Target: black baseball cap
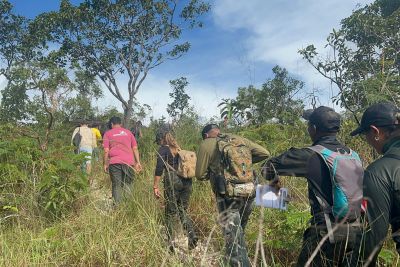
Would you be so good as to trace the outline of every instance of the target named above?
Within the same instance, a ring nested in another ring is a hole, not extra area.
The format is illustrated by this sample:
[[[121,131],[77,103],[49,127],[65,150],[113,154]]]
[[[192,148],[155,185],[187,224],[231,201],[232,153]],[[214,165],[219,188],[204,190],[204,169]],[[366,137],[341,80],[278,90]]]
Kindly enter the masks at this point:
[[[210,130],[215,129],[219,129],[219,126],[217,124],[213,123],[209,124],[207,124],[202,130],[201,135],[204,139],[205,134],[209,132]]]
[[[167,133],[171,132],[172,129],[171,129],[170,125],[166,124],[161,124],[156,131],[155,136],[155,143],[159,144],[162,139],[164,138]]]
[[[340,126],[341,120],[340,115],[333,109],[329,107],[324,106],[320,106],[319,108],[313,109],[305,110],[302,117],[307,120],[313,125],[315,125],[316,129],[321,132],[334,133],[339,131],[340,130]]]
[[[390,126],[393,125],[398,124],[397,117],[399,115],[400,109],[393,104],[389,102],[381,102],[383,103],[374,104],[366,109],[362,116],[361,122],[358,128],[349,134],[353,136],[360,134],[370,129],[371,125],[378,127]]]

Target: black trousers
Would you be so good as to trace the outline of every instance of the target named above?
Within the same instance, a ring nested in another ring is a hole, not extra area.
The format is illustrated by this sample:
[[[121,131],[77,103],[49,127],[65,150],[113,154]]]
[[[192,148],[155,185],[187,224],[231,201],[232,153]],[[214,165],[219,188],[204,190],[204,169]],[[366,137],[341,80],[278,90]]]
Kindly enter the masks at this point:
[[[133,168],[131,166],[123,164],[109,164],[109,172],[112,184],[112,196],[116,204],[120,202],[131,193],[134,174]]]
[[[318,246],[322,241],[322,239],[329,233],[325,224],[317,225],[313,225],[306,229],[303,236],[303,245],[296,266],[299,267],[303,267],[308,261],[315,251],[317,251],[316,255],[311,261],[309,266],[314,267],[337,266],[350,267],[354,267],[358,266],[358,259],[360,246],[358,241],[361,235],[361,226],[357,224],[349,224],[345,223],[336,228],[337,229],[334,233],[335,239],[335,243],[331,244],[328,237],[322,244],[318,250]],[[334,224],[332,227],[335,228]]]
[[[187,179],[177,176],[175,172],[170,171],[165,175],[164,180],[164,195],[166,203],[165,210],[165,221],[167,229],[168,240],[171,240],[173,234],[174,228],[174,216],[178,215],[184,229],[187,233],[190,242],[197,238],[193,225],[193,221],[191,219],[188,215],[187,210],[189,205],[189,201],[192,190],[192,179]]]

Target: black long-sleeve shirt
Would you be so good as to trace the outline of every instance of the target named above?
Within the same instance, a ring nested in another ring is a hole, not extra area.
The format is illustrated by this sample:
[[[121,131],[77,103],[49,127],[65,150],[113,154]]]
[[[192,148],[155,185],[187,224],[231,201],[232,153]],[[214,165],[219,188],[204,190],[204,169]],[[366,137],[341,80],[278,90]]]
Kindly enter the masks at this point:
[[[155,176],[161,176],[163,173],[164,169],[171,167],[175,169],[177,168],[178,164],[178,156],[173,156],[169,147],[165,145],[164,145],[159,148],[157,155],[157,160],[155,172]]]
[[[325,222],[322,210],[315,195],[314,190],[317,191],[320,196],[327,201],[329,205],[333,205],[332,190],[332,185],[329,168],[321,157],[314,151],[308,148],[290,148],[288,151],[277,157],[272,158],[267,162],[272,164],[279,175],[288,176],[304,177],[307,178],[308,184],[308,193],[311,209],[311,213],[313,217],[312,223],[321,223]],[[335,136],[324,136],[315,141],[312,145],[321,145],[332,151],[336,151],[342,149],[350,153],[350,149],[345,146],[338,141]],[[273,175],[270,171],[268,174]]]
[[[372,261],[369,266],[376,266],[376,260],[387,234],[388,229],[390,224],[392,228],[392,237],[396,244],[396,249],[400,254],[400,166],[399,162],[400,156],[400,136],[386,144],[384,148],[384,155],[369,165],[364,173],[364,197],[368,201],[367,209],[368,221],[370,230],[365,233],[365,248],[364,255],[365,259],[374,253]]]

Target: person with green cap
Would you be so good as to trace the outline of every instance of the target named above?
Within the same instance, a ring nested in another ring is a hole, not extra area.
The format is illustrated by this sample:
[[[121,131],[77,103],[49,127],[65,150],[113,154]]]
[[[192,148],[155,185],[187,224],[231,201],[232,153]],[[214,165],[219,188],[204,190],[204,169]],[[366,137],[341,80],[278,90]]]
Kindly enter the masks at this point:
[[[360,125],[357,129],[352,132],[350,136],[362,135],[368,144],[376,150],[382,156],[370,164],[366,169],[364,173],[364,197],[367,202],[367,213],[368,228],[363,237],[363,255],[364,266],[376,266],[377,258],[387,234],[390,224],[392,231],[392,237],[396,245],[397,252],[400,253],[400,109],[393,104],[388,102],[384,102],[369,106],[363,114]]]
[[[296,265],[297,267],[310,266],[316,267],[325,266],[357,266],[358,253],[356,243],[361,232],[361,227],[358,221],[361,213],[363,168],[359,156],[353,151],[338,140],[337,135],[340,129],[341,120],[340,115],[331,108],[325,106],[321,106],[313,110],[306,110],[302,117],[308,121],[308,133],[312,141],[312,145],[304,148],[291,148],[282,154],[267,161],[263,168],[262,174],[268,180],[276,179],[277,175],[305,177],[308,183],[308,196],[311,208],[311,218],[309,224],[303,235],[303,244]]]
[[[247,253],[244,237],[244,231],[253,207],[254,197],[254,176],[250,165],[269,158],[269,152],[261,146],[252,142],[245,138],[231,134],[222,134],[217,124],[208,124],[203,129],[201,133],[203,140],[200,146],[197,154],[196,171],[196,177],[200,180],[205,180],[209,179],[216,198],[217,206],[219,213],[219,222],[222,227],[225,239],[226,257],[226,261],[232,266],[240,266],[244,267],[251,266]],[[233,179],[232,173],[225,172],[228,168],[224,163],[228,161],[234,164],[236,161],[235,155],[228,159],[226,154],[230,153],[238,155],[243,152],[242,162],[239,164],[242,172],[239,176],[243,173],[248,179],[248,183],[234,184],[227,181]],[[220,149],[223,146],[224,151]]]

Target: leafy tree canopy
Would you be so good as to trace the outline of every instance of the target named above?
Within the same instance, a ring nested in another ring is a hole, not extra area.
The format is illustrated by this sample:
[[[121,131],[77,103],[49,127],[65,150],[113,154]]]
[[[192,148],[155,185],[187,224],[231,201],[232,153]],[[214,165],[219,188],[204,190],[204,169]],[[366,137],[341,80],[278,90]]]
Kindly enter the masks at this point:
[[[183,77],[173,80],[170,81],[170,84],[173,89],[173,91],[168,95],[173,99],[172,103],[168,104],[167,109],[168,114],[176,121],[180,121],[179,120],[182,116],[184,112],[189,106],[189,102],[190,98],[189,96],[185,91],[185,89],[189,83],[185,77]]]
[[[209,5],[200,0],[190,0],[184,6],[175,0],[142,0],[138,1],[124,0],[86,0],[78,6],[74,6],[67,0],[62,0],[59,12],[51,12],[42,15],[35,20],[44,28],[51,27],[53,41],[60,44],[62,49],[67,52],[72,61],[82,66],[92,74],[99,78],[114,97],[121,102],[124,112],[124,121],[126,125],[133,113],[133,107],[135,96],[147,76],[149,71],[168,60],[179,58],[190,49],[190,43],[180,41],[183,30],[203,25],[197,18],[209,10]],[[116,81],[122,76],[127,77],[127,82],[124,86]]]
[[[310,45],[298,52],[321,74],[338,86],[339,92],[334,101],[353,113],[357,121],[357,112],[374,102],[385,100],[399,103],[400,85],[400,37],[399,33],[400,25],[400,1],[378,0],[371,4],[357,9],[349,17],[342,20],[340,30],[335,30],[328,36],[326,47],[330,48],[331,52],[328,57],[320,56],[314,45]]]
[[[286,124],[291,123],[298,119],[304,107],[302,100],[296,98],[296,95],[305,87],[303,82],[289,75],[287,69],[276,66],[272,69],[274,76],[272,79],[268,79],[260,89],[250,86],[238,89],[238,96],[234,99],[226,99],[219,105],[222,106],[221,115],[223,117],[227,116],[228,119],[234,118],[238,124],[245,122],[249,122],[258,125],[272,120],[276,120],[280,123]]]

